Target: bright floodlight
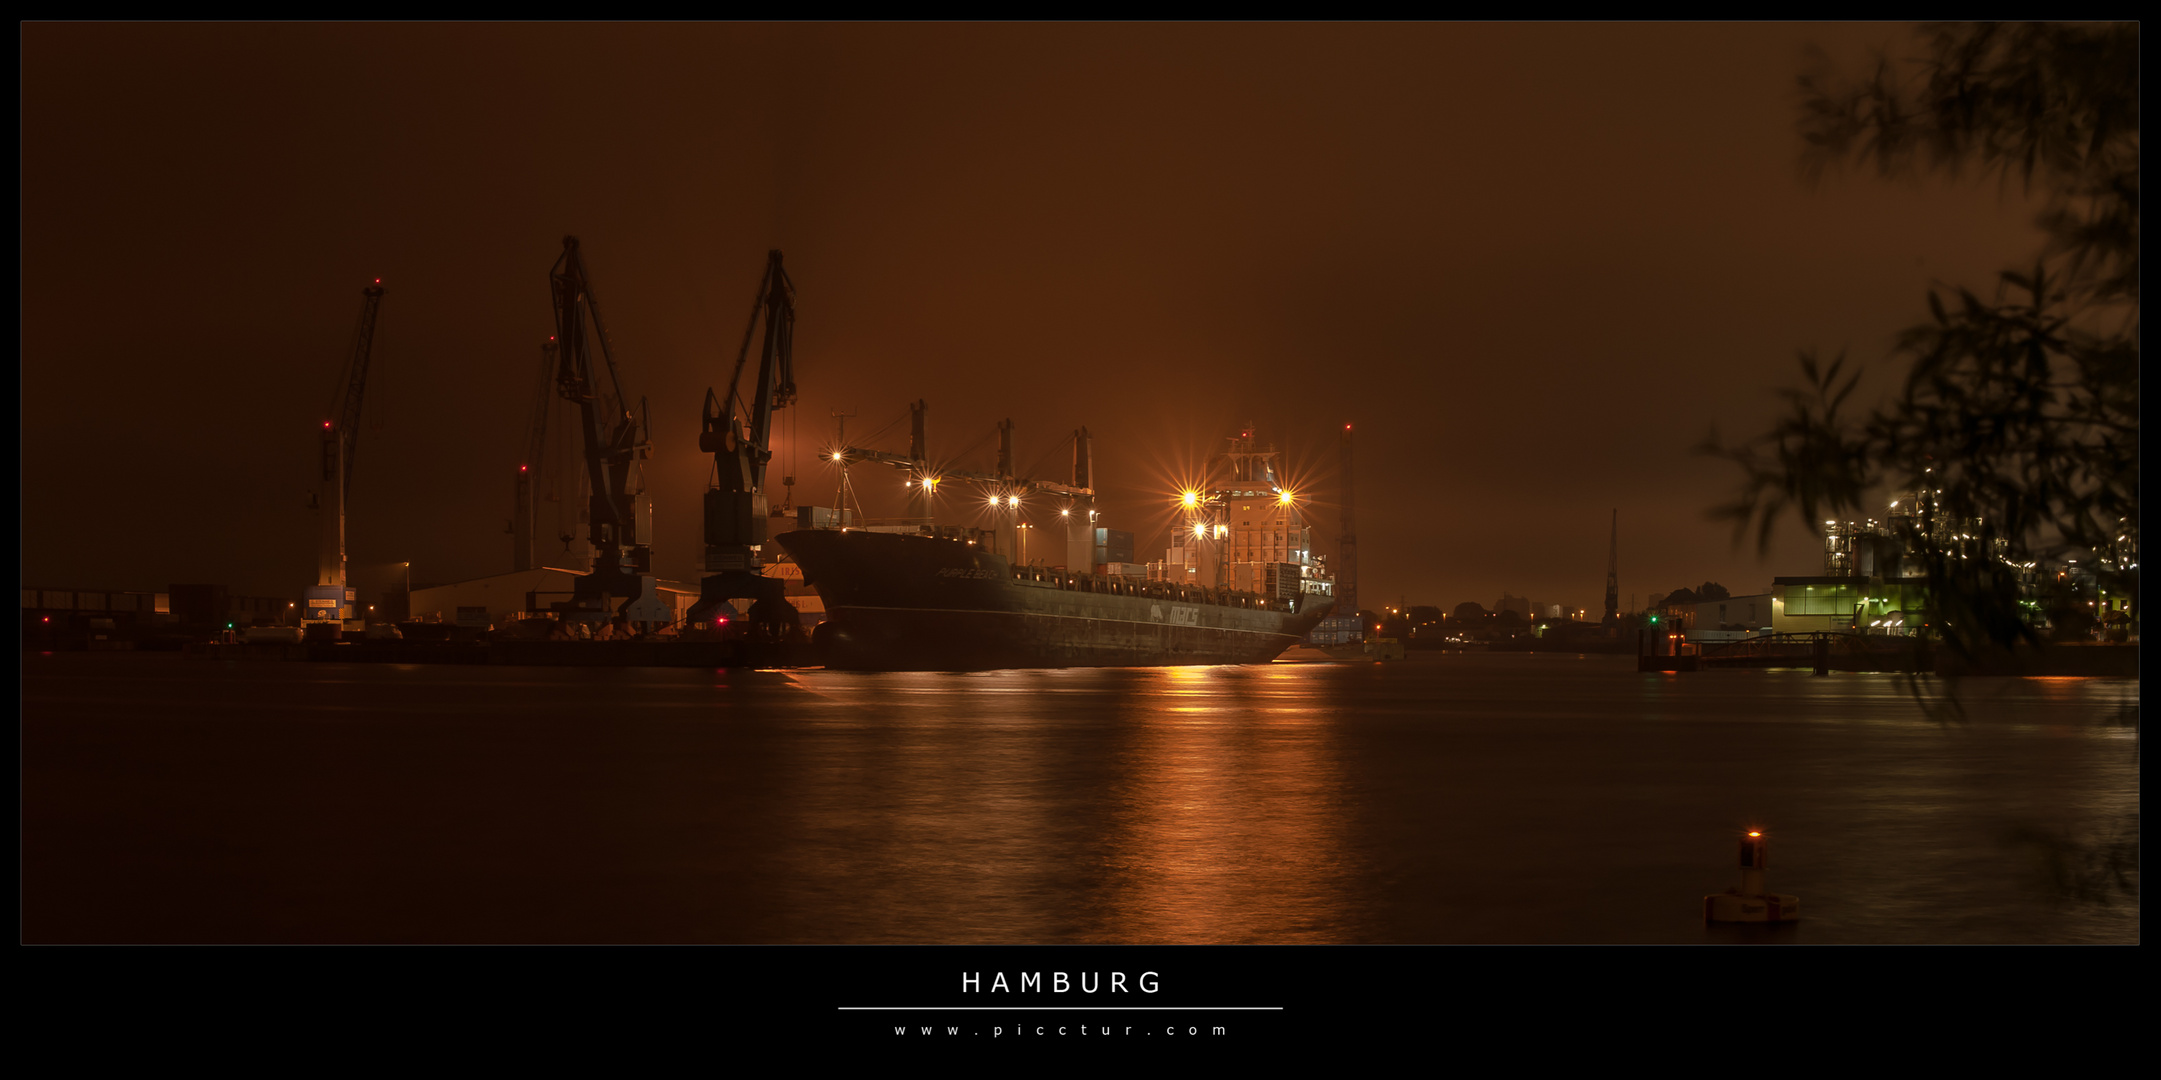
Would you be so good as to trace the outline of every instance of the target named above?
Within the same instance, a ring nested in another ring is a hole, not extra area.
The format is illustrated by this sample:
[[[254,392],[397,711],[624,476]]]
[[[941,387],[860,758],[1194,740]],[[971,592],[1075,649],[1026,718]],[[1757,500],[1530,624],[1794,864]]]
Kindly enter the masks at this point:
[[[1182,493],[1182,503],[1185,508],[1191,509],[1197,507],[1198,497],[1196,492],[1189,490]]]
[[[1291,504],[1293,500],[1293,493],[1288,490],[1283,490],[1279,497],[1279,503],[1286,506]]]
[[[1007,501],[1008,508],[1016,508],[1018,501],[1017,496],[1008,496]]]

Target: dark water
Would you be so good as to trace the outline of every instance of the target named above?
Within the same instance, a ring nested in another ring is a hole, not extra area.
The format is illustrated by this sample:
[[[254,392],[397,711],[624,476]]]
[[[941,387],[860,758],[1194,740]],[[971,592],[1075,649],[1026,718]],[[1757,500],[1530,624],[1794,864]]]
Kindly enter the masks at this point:
[[[2136,898],[2116,885],[2108,853],[2135,852],[2139,799],[2135,680],[1963,680],[1968,721],[1948,727],[1924,719],[1898,676],[1755,672],[1637,675],[1626,658],[1531,655],[1424,656],[1403,663],[933,674],[352,666],[75,654],[23,658],[23,935],[27,941],[1679,943],[1767,938],[1702,925],[1702,895],[1733,885],[1736,832],[1759,825],[1772,835],[1769,885],[1802,898],[1805,920],[1767,939],[1808,942],[2137,942]]]

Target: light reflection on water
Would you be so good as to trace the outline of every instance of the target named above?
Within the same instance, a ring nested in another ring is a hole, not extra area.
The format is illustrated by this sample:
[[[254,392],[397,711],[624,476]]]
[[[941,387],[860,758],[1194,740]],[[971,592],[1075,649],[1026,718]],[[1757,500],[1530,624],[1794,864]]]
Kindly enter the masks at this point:
[[[1684,942],[1753,939],[1700,924],[1701,897],[1734,883],[1734,835],[1747,826],[1771,831],[1771,887],[1803,897],[1805,921],[1768,939],[1816,942],[2137,941],[2136,898],[2091,888],[2102,843],[2136,835],[2138,789],[2135,680],[1966,680],[1967,723],[1949,728],[1924,720],[1901,677],[1776,671],[1637,675],[1623,658],[1457,654],[1394,663],[974,673],[704,672],[254,665],[80,657],[25,662],[25,936],[59,925],[81,940],[493,940],[807,942]],[[155,912],[116,898],[160,895]]]

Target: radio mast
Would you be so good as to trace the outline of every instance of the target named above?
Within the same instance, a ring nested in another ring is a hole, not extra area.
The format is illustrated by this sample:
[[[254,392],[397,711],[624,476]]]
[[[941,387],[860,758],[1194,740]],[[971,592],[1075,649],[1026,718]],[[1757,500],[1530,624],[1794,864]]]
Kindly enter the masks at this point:
[[[1611,537],[1609,541],[1609,565],[1605,593],[1603,625],[1613,627],[1618,625],[1620,612],[1617,579],[1617,508],[1613,512]]]
[[[1351,424],[1345,424],[1341,435],[1339,464],[1342,496],[1339,554],[1335,585],[1336,615],[1356,617],[1359,610],[1357,596],[1357,543],[1354,521],[1353,430]]]

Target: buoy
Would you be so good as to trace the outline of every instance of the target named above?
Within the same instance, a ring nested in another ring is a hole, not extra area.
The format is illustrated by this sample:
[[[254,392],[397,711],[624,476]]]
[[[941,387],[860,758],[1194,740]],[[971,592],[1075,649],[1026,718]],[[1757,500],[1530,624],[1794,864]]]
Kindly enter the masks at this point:
[[[1799,919],[1800,903],[1797,896],[1768,893],[1764,884],[1769,842],[1760,830],[1749,830],[1740,839],[1740,857],[1741,881],[1738,888],[1705,897],[1704,910],[1706,922],[1778,922],[1793,921]]]

